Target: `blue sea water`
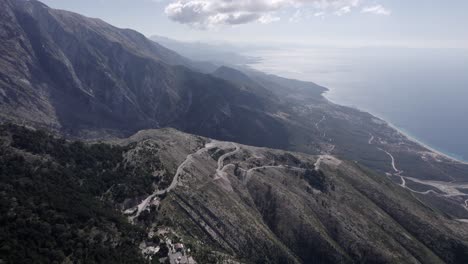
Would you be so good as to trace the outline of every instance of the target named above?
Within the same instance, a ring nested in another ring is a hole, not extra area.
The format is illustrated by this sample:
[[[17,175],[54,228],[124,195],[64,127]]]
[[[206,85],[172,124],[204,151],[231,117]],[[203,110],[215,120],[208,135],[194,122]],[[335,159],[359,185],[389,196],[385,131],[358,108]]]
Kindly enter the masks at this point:
[[[326,96],[331,101],[365,110],[385,119],[412,137],[433,148],[461,160],[468,161],[468,50],[458,49],[421,49],[399,48],[321,48],[295,49],[273,49],[256,51],[248,55],[261,57],[262,61],[251,66],[260,70],[286,77],[315,82],[330,89]]]

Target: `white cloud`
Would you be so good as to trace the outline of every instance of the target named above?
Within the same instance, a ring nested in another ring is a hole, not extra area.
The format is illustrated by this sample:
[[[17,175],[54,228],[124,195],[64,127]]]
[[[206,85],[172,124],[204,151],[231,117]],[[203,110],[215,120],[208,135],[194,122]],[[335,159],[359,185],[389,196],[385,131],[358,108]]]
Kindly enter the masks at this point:
[[[334,12],[334,14],[338,16],[342,16],[343,15],[351,12],[351,6],[345,6],[341,8]]]
[[[280,11],[289,11],[281,14],[290,13],[290,21],[296,21],[303,16],[300,10],[306,10],[311,14],[319,13],[324,15],[328,13],[341,16],[351,12],[356,8],[361,6],[365,0],[170,0],[170,3],[166,6],[165,11],[166,15],[172,20],[184,24],[188,24],[195,27],[202,28],[210,28],[222,25],[231,25],[244,24],[254,22],[266,24],[280,20],[280,18],[274,14]],[[362,9],[363,13],[378,12],[389,12],[379,4],[379,10]]]
[[[297,22],[301,20],[303,16],[303,14],[301,10],[299,9],[295,11],[295,12],[289,19],[290,22]]]
[[[257,1],[247,0],[174,0],[165,9],[166,15],[171,19],[179,23],[188,24],[198,27],[208,27],[225,24],[229,25],[242,24],[257,21],[261,23],[268,23],[279,20],[270,13],[280,9],[284,4],[285,0],[274,0],[270,1],[262,0]]]
[[[267,24],[281,20],[280,19],[280,17],[275,16],[271,14],[267,14],[262,16],[258,19],[258,23],[259,22],[263,24]]]
[[[366,6],[362,8],[361,12],[363,13],[367,13],[379,15],[387,15],[385,16],[391,15],[391,11],[390,10],[386,8],[381,5],[376,5],[372,6]]]

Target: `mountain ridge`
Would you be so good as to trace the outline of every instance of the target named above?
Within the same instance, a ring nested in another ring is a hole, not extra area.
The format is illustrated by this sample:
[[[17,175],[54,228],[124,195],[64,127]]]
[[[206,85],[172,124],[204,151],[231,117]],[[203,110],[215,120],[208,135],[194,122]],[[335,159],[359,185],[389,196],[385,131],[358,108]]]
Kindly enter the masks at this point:
[[[186,132],[216,139],[260,146],[290,150],[313,154],[329,154],[357,161],[390,178],[407,189],[406,182],[416,185],[412,179],[423,180],[420,194],[435,188],[445,190],[443,195],[430,194],[422,197],[456,218],[468,219],[465,202],[468,198],[459,189],[464,187],[468,166],[435,153],[414,142],[379,119],[365,112],[331,103],[321,95],[327,89],[313,83],[291,80],[246,69],[220,67],[211,74],[194,71],[190,65],[173,65],[164,61],[172,58],[186,64],[189,59],[180,60],[180,56],[163,48],[133,31],[119,29],[100,21],[75,14],[47,8],[38,2],[16,0],[3,3],[1,26],[5,38],[1,39],[0,70],[0,111],[3,120],[53,129],[58,133],[71,137],[88,139],[129,136],[139,130],[148,128],[173,127]],[[447,193],[451,181],[459,182],[458,187]],[[442,185],[433,184],[433,180],[444,181]]]
[[[177,255],[167,248],[181,241],[194,249],[193,258],[200,263],[231,261],[250,263],[445,263],[464,263],[468,257],[466,222],[468,218],[467,165],[442,156],[414,142],[382,120],[362,111],[334,104],[321,96],[327,89],[314,83],[297,81],[242,68],[194,62],[151,41],[135,31],[116,28],[104,22],[69,12],[51,9],[37,1],[9,0],[0,2],[0,112],[3,121],[52,130],[57,135],[83,140],[110,139],[99,143],[73,142],[13,125],[1,124],[1,171],[6,171],[0,183],[3,211],[14,210],[16,215],[7,214],[2,222],[19,243],[15,244],[14,258],[20,258],[22,233],[16,231],[13,219],[18,216],[22,224],[34,218],[42,229],[57,224],[56,233],[76,238],[77,245],[54,243],[55,252],[33,252],[37,256],[54,255],[53,260],[76,259],[86,263],[81,254],[75,255],[69,249],[81,244],[100,262],[95,246],[106,252],[105,259],[113,260],[112,253],[120,247],[134,257],[176,260]],[[41,190],[61,190],[56,184],[65,186],[90,206],[79,209],[87,226],[69,225],[73,233],[64,232],[60,217],[73,221],[76,215],[61,204],[60,199],[73,200],[68,192],[56,191],[59,195],[50,199]],[[57,215],[59,223],[50,222],[45,213],[49,209]],[[124,237],[116,236],[131,227],[137,228]],[[37,200],[27,204],[28,193]],[[94,239],[93,227],[102,235]],[[92,241],[78,241],[84,237],[93,237]],[[93,218],[105,209],[101,219]],[[61,241],[59,237],[53,236],[50,240]],[[12,252],[1,248],[1,254]]]
[[[172,129],[144,130],[127,139],[115,140],[110,143],[84,144],[51,137],[44,132],[4,125],[0,128],[2,172],[6,166],[5,159],[14,155],[25,157],[15,169],[26,168],[22,173],[10,170],[10,174],[2,174],[2,184],[9,184],[11,188],[2,187],[2,209],[18,212],[30,206],[22,194],[34,194],[34,204],[47,204],[48,208],[67,217],[73,217],[73,203],[65,211],[56,200],[49,201],[29,190],[27,179],[33,182],[40,180],[48,186],[64,184],[50,174],[55,166],[64,166],[73,160],[78,168],[60,176],[67,180],[66,186],[83,194],[90,192],[90,208],[81,213],[82,220],[92,225],[98,223],[84,220],[95,218],[85,211],[105,205],[112,211],[127,217],[136,229],[128,248],[131,252],[140,251],[146,257],[166,257],[151,251],[151,247],[170,245],[174,239],[191,246],[195,260],[200,263],[220,263],[222,258],[248,263],[386,263],[461,263],[468,258],[468,244],[465,223],[455,221],[423,204],[410,192],[358,164],[326,155],[317,156],[219,141],[188,134]],[[111,237],[105,233],[107,224],[103,224],[103,237],[98,240],[109,248],[102,252],[112,253],[113,248],[124,245],[120,238],[112,238],[115,242],[109,244]],[[58,244],[53,249],[65,252],[57,255],[57,259],[67,257],[71,261],[79,261],[83,257]],[[55,220],[43,216],[36,210],[43,225]],[[58,192],[56,199],[70,199],[67,192]],[[34,166],[40,166],[40,177],[32,177]],[[14,220],[1,227],[11,230]],[[116,221],[106,215],[99,221]],[[13,259],[19,256],[1,253],[2,258],[8,256]],[[84,243],[85,248],[92,247],[93,241]],[[219,258],[213,252],[221,252],[225,257]],[[40,252],[23,256],[42,256]],[[3,245],[8,241],[4,236],[0,240]],[[116,166],[115,171],[102,169]],[[34,155],[36,159],[28,159],[28,155]]]
[[[129,135],[141,129],[165,126],[172,126],[208,136],[232,139],[243,137],[245,142],[253,142],[247,134],[243,136],[230,125],[228,119],[235,117],[240,124],[244,123],[245,130],[257,130],[266,135],[264,144],[277,145],[266,128],[281,130],[277,122],[261,111],[257,111],[256,107],[264,105],[259,98],[250,95],[250,91],[242,90],[236,85],[190,69],[190,61],[156,44],[133,31],[118,29],[107,24],[72,13],[49,9],[37,2],[19,1],[4,11],[17,20],[3,26],[15,25],[20,38],[5,40],[14,42],[20,51],[7,50],[1,55],[24,53],[26,68],[18,69],[8,64],[3,69],[16,71],[0,73],[2,77],[17,76],[25,76],[21,79],[9,80],[9,84],[2,85],[5,93],[2,113],[12,113],[3,117],[7,120],[26,120],[36,125],[41,124],[55,128],[63,133],[78,136],[109,131],[112,134]],[[246,115],[257,118],[254,123],[242,117]],[[35,69],[30,72],[27,68]]]

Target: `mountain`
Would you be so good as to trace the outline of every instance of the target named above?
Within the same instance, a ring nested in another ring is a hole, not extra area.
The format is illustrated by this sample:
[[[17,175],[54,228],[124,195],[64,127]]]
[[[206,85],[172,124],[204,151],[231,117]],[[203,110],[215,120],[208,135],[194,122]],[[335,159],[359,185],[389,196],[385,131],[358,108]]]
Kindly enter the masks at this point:
[[[225,43],[216,44],[199,42],[183,42],[161,36],[153,35],[150,39],[164,46],[169,48],[186,57],[196,61],[202,61],[214,64],[219,66],[226,65],[242,65],[255,62],[259,60],[259,58],[238,54],[244,51],[249,51],[253,47],[239,47]]]
[[[131,30],[117,28],[97,19],[87,18],[71,12],[51,9],[37,1],[9,0],[1,2],[0,83],[0,112],[2,120],[46,128],[69,137],[89,139],[131,135],[141,129],[171,127],[190,133],[220,140],[239,142],[243,144],[289,150],[313,154],[329,154],[356,161],[390,178],[404,188],[409,189],[436,208],[456,218],[468,219],[466,184],[468,165],[439,154],[409,139],[382,120],[362,111],[333,104],[321,95],[327,89],[313,83],[292,80],[247,69],[222,66],[210,74],[203,73],[196,67],[197,63],[185,58]]]
[[[221,67],[214,75],[236,83],[253,87],[257,86],[266,87],[276,95],[279,101],[272,114],[277,117],[288,131],[288,150],[314,154],[328,154],[356,161],[380,173],[402,187],[412,191],[417,197],[432,207],[456,218],[467,219],[468,213],[466,189],[468,185],[467,181],[468,164],[453,159],[432,150],[412,140],[384,121],[378,118],[360,110],[331,103],[321,95],[327,89],[312,83],[293,80],[246,69],[241,73],[234,69],[225,67]]]
[[[152,259],[177,258],[177,252],[163,249],[181,243],[191,249],[187,254],[199,263],[219,263],[223,261],[237,261],[241,263],[465,263],[468,259],[468,235],[465,223],[450,219],[445,215],[426,206],[410,192],[358,164],[326,155],[317,156],[271,149],[252,147],[230,142],[224,142],[187,134],[171,129],[141,131],[130,138],[104,143],[85,144],[52,137],[46,133],[10,125],[0,127],[2,153],[0,157],[1,177],[1,210],[8,213],[1,215],[0,259],[8,263],[35,262],[100,263],[104,262],[145,263],[141,256]],[[122,218],[125,214],[132,226]]]
[[[280,124],[261,110],[265,103],[251,93],[223,80],[191,70],[192,62],[130,30],[116,28],[99,20],[87,18],[73,13],[51,9],[36,1],[2,1],[2,29],[0,82],[2,119],[49,127],[72,136],[89,136],[107,134],[129,135],[141,129],[170,126],[207,136],[236,140],[263,145],[285,146],[284,142],[277,140],[277,134],[285,136]],[[260,132],[263,136],[261,141],[252,137]]]
[[[224,66],[221,66],[215,70],[212,74],[214,76],[231,82],[238,85],[242,88],[253,93],[257,96],[265,99],[269,101],[269,105],[273,105],[275,109],[280,106],[277,105],[280,99],[275,94],[270,87],[268,89],[264,86],[252,79],[244,73],[236,69]]]
[[[107,189],[116,184],[127,184],[135,189],[126,191],[145,194],[148,190],[149,175],[140,175],[141,169],[129,165],[124,167],[122,154],[125,148],[102,144],[86,145],[80,142],[68,142],[53,137],[46,133],[10,125],[0,125],[0,136],[1,151],[0,160],[0,207],[3,212],[0,217],[0,263],[145,263],[136,245],[146,236],[143,229],[131,224],[110,204],[96,197],[103,195]],[[126,197],[125,190],[115,197],[117,201]]]
[[[222,259],[245,262],[311,263],[385,262],[464,263],[467,255],[468,183],[468,165],[436,152],[412,140],[382,120],[366,112],[332,103],[322,96],[327,89],[311,82],[292,80],[232,65],[216,67],[216,63],[191,61],[132,30],[116,28],[100,20],[50,8],[37,1],[3,0],[0,4],[0,116],[2,123],[14,123],[51,131],[56,136],[87,141],[106,141],[101,144],[76,143],[11,125],[2,125],[2,173],[2,212],[8,212],[1,222],[6,225],[0,251],[8,253],[8,260],[24,256],[29,259],[52,254],[54,260],[77,259],[86,264],[88,260],[71,253],[78,246],[96,262],[113,262],[116,251],[129,256],[128,262],[138,262],[142,251],[145,256],[163,255],[181,239],[193,249],[193,257],[201,263],[218,262]],[[41,235],[14,225],[17,219],[23,228],[31,223],[39,230],[45,230],[53,245],[37,245]],[[76,245],[63,243],[71,235]],[[2,248],[10,236],[16,241]],[[46,225],[57,225],[57,231],[49,230]],[[24,253],[27,247],[34,249],[30,255]]]
[[[331,154],[359,162],[390,178],[401,186],[412,190],[424,200],[455,218],[468,218],[466,203],[468,196],[464,190],[467,180],[468,165],[446,157],[414,142],[381,120],[365,112],[331,103],[321,95],[327,89],[313,83],[292,80],[247,69],[222,66],[208,74],[197,68],[198,63],[185,58],[131,30],[116,28],[100,20],[88,18],[70,12],[51,9],[37,1],[10,0],[2,2],[0,57],[0,111],[2,120],[53,129],[59,134],[87,139],[130,135],[141,129],[164,127],[173,127],[186,132],[220,140],[233,141],[249,145],[277,148],[313,154]]]
[[[323,93],[329,90],[314,83],[289,79],[278,76],[263,73],[252,69],[247,65],[260,61],[262,58],[246,56],[241,53],[248,52],[257,49],[267,49],[270,47],[255,46],[251,45],[243,47],[238,45],[222,44],[212,44],[200,42],[187,42],[179,41],[165,37],[155,35],[150,37],[150,39],[192,60],[199,61],[203,61],[206,65],[201,69],[208,73],[212,73],[216,76],[230,80],[236,79],[242,83],[246,81],[250,82],[245,76],[241,77],[240,75],[247,75],[258,83],[281,96],[287,95],[295,90],[300,89],[306,92],[313,93],[317,98]]]

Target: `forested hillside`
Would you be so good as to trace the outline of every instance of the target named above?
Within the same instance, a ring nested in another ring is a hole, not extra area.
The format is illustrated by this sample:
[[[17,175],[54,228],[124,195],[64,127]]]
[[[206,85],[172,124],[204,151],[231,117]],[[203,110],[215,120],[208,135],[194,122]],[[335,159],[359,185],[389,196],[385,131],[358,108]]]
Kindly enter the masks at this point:
[[[55,138],[41,131],[33,131],[21,127],[2,125],[0,129],[0,211],[0,259],[7,263],[110,263],[114,262],[125,263],[141,263],[142,258],[136,246],[143,237],[143,230],[129,224],[125,218],[115,209],[113,203],[104,201],[100,198],[111,186],[124,183],[135,188],[123,190],[116,199],[120,200],[131,194],[150,192],[147,176],[136,168],[124,166],[122,155],[124,148],[102,144],[86,145],[80,142],[70,142]]]

